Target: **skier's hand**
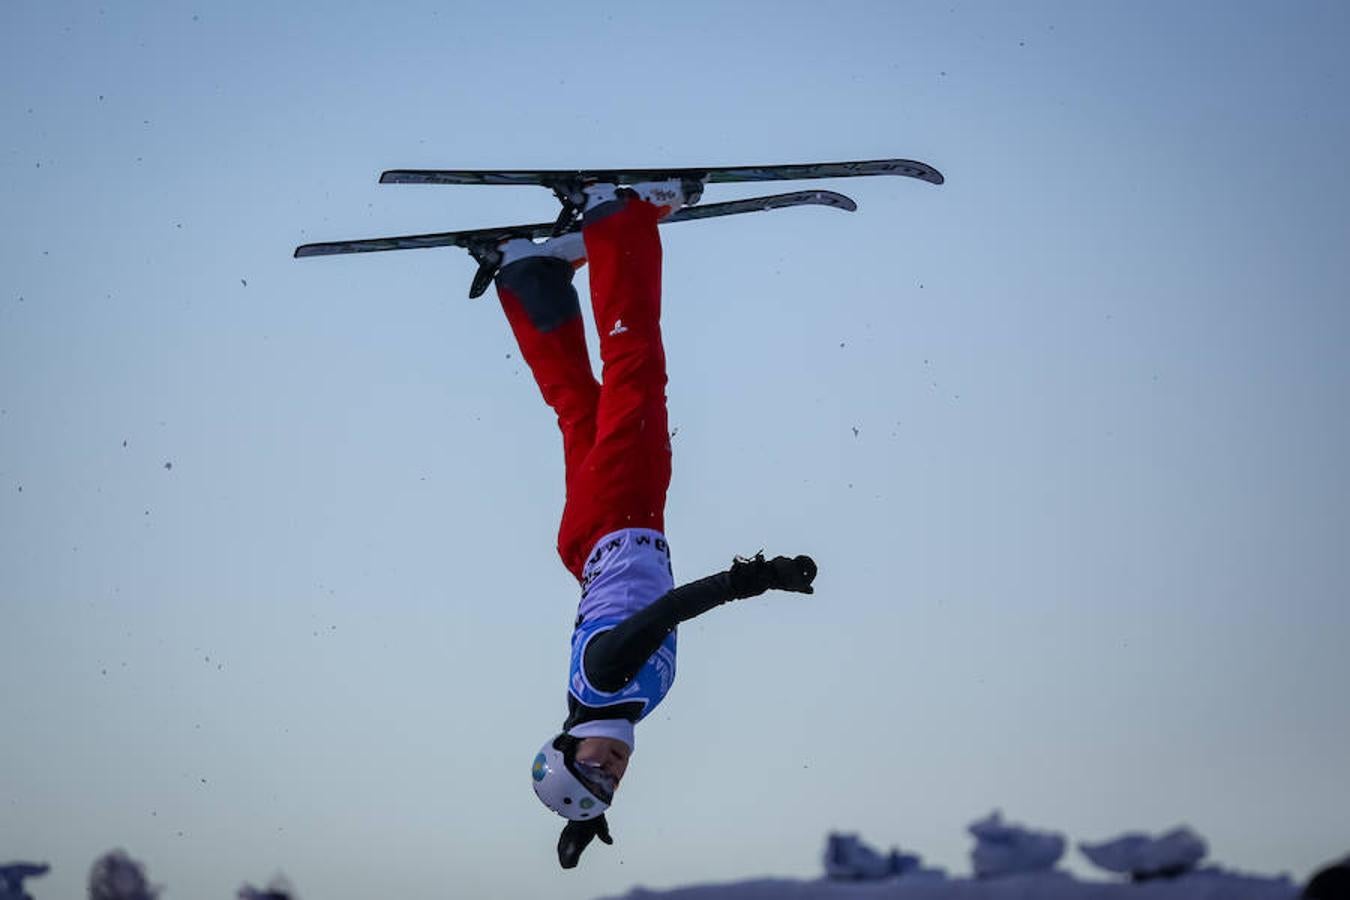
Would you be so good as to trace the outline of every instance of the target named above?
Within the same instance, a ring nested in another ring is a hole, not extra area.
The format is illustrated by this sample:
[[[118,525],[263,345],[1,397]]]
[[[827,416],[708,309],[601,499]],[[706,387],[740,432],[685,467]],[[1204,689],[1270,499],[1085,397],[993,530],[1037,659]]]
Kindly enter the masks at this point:
[[[598,818],[578,821],[570,821],[562,830],[557,847],[558,857],[561,865],[565,870],[576,867],[582,853],[594,837],[598,836],[602,842],[612,845],[613,843],[605,816],[601,814]]]
[[[808,594],[813,594],[812,583],[817,573],[817,567],[811,556],[799,555],[793,558],[779,556],[770,561],[774,573],[772,587],[777,589]]]
[[[733,598],[741,599],[756,596],[770,589],[776,589],[809,594],[813,593],[812,583],[817,573],[816,563],[808,556],[802,555],[791,558],[780,556],[766,561],[762,552],[751,558],[737,558],[729,571]]]

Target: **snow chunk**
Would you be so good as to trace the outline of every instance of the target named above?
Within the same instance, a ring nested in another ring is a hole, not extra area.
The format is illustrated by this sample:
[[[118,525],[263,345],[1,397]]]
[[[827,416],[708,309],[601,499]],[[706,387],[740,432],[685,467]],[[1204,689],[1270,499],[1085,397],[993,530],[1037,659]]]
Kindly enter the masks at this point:
[[[992,878],[1021,873],[1046,872],[1051,871],[1063,855],[1066,845],[1065,838],[1058,833],[1033,831],[1018,825],[1004,824],[1000,812],[996,810],[988,818],[973,823],[967,828],[978,842],[972,852],[972,865],[977,878]]]
[[[50,866],[45,863],[14,862],[0,866],[0,900],[31,900],[31,896],[25,892],[23,882],[30,878],[40,877],[48,873]]]
[[[1130,875],[1136,882],[1161,877],[1174,877],[1194,869],[1209,851],[1205,841],[1187,828],[1181,827],[1158,837],[1140,833],[1129,833],[1115,839],[1097,844],[1079,843],[1079,850],[1094,864],[1108,871]]]
[[[919,854],[904,853],[894,845],[886,856],[866,844],[855,834],[833,833],[828,834],[824,856],[825,876],[833,880],[852,881],[878,880],[896,877],[939,879],[946,877],[942,870],[922,869]]]
[[[127,855],[125,851],[119,849],[108,852],[94,862],[89,875],[88,892],[89,900],[156,900],[161,889],[148,883],[143,866]]]

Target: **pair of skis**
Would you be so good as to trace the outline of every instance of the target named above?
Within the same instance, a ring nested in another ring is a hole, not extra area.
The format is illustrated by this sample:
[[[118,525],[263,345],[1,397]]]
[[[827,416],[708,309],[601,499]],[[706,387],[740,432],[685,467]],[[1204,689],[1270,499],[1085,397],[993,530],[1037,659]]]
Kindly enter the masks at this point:
[[[613,170],[388,170],[381,175],[380,184],[531,185],[549,187],[563,206],[556,222],[416,235],[307,244],[295,248],[294,257],[302,257],[434,247],[455,246],[467,249],[480,265],[468,296],[479,297],[495,277],[501,262],[500,244],[512,238],[538,239],[578,230],[585,201],[584,187],[594,183],[628,184],[679,179],[686,187],[685,193],[696,200],[705,183],[740,183],[886,175],[906,176],[939,185],[945,181],[941,173],[925,163],[900,159],[762,166]],[[666,218],[663,224],[803,205],[820,205],[848,211],[857,209],[853,200],[843,194],[822,190],[808,190],[705,205],[687,205]]]

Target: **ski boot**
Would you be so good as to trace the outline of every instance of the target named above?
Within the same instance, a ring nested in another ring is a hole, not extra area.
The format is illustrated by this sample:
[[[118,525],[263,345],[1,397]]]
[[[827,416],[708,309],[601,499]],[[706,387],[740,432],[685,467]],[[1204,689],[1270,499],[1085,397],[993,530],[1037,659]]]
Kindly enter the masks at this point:
[[[553,191],[563,207],[551,233],[558,236],[576,228],[579,220],[600,218],[617,208],[617,203],[630,196],[636,196],[656,206],[663,218],[685,206],[696,204],[702,195],[703,181],[698,178],[676,178],[660,181],[635,183],[630,185],[577,179],[555,186]]]
[[[595,182],[555,191],[565,207],[550,237],[543,241],[522,237],[483,241],[466,247],[479,263],[479,268],[470,290],[470,297],[480,296],[499,271],[513,262],[532,257],[544,257],[562,260],[577,270],[586,263],[586,251],[579,225],[595,221],[621,208],[629,197],[635,196],[656,206],[662,219],[701,198],[703,183],[697,179],[671,179],[663,181],[638,183],[629,185]]]
[[[582,212],[582,221],[586,222],[603,217],[610,211],[619,207],[626,198],[634,196],[655,206],[662,219],[685,206],[695,204],[701,196],[703,186],[701,181],[694,179],[672,179],[661,181],[621,185],[599,182],[587,184],[583,189],[587,202]]]
[[[504,267],[515,261],[529,257],[550,257],[562,260],[570,264],[575,271],[586,263],[586,250],[580,231],[574,231],[538,242],[526,237],[511,238],[498,243],[498,250],[501,255],[500,266]]]
[[[538,242],[525,236],[491,239],[487,238],[466,244],[465,247],[480,265],[471,285],[469,296],[474,299],[483,293],[504,266],[531,257],[553,258],[564,262],[576,270],[586,263],[586,250],[580,231],[573,231]]]

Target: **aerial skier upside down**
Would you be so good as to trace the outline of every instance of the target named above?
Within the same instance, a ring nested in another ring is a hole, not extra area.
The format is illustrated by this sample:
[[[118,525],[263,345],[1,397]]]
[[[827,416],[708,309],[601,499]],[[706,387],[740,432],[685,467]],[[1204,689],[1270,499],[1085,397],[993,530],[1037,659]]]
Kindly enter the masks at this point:
[[[547,741],[533,760],[534,792],[547,807],[567,820],[556,848],[562,868],[574,868],[593,838],[612,844],[606,815],[635,748],[635,725],[652,712],[668,693],[675,675],[676,626],[733,599],[752,597],[774,589],[811,594],[817,566],[809,556],[736,558],[728,569],[675,588],[669,546],[664,533],[664,508],[672,471],[665,391],[667,378],[660,323],[661,265],[658,222],[685,203],[687,186],[677,180],[620,187],[600,182],[587,187],[581,230],[540,243],[518,238],[502,243],[502,264],[495,280],[502,308],[546,403],[556,414],[563,441],[566,498],[558,538],[558,553],[582,589],[573,635],[568,687],[568,713],[561,732]],[[602,381],[593,375],[573,276],[576,269],[589,262],[593,315],[599,335]]]

